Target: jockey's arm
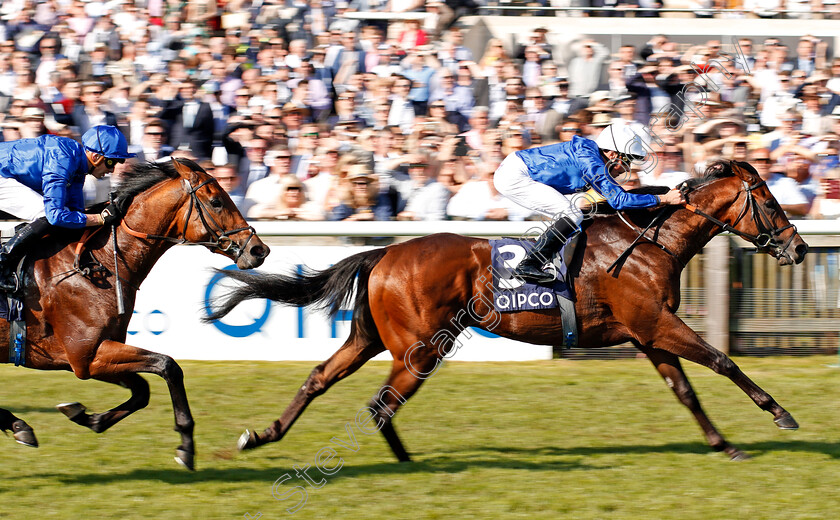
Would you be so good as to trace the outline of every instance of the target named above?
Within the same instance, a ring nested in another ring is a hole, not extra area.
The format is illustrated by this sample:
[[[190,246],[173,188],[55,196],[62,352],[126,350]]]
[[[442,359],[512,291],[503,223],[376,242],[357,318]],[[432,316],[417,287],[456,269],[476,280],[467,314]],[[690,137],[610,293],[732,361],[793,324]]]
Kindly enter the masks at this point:
[[[72,183],[68,188],[67,203],[67,208],[74,211],[83,211],[85,207],[84,192],[84,181]]]
[[[583,172],[583,179],[607,200],[611,207],[617,210],[652,207],[659,205],[661,200],[656,196],[649,194],[638,194],[626,192],[607,172],[606,167],[594,142],[588,141],[576,155]]]
[[[46,173],[43,178],[42,187],[44,200],[45,214],[50,224],[61,227],[72,228],[81,228],[89,225],[88,216],[81,212],[72,210],[68,208],[70,198],[66,184],[66,176],[59,173]]]
[[[683,195],[678,188],[674,188],[664,194],[657,197],[660,199],[661,204],[668,205],[674,205],[683,204],[685,201]]]

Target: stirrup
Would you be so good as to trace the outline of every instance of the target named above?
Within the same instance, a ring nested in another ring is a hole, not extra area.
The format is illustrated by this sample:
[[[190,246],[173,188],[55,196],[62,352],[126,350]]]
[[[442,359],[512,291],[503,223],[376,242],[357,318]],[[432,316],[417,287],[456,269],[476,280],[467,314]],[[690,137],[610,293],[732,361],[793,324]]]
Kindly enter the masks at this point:
[[[530,265],[524,267],[520,264],[513,272],[514,276],[528,282],[540,284],[550,284],[557,280],[557,268],[552,264],[548,264],[551,266],[548,270]]]
[[[9,293],[16,293],[20,288],[20,280],[16,272],[12,272],[5,276],[0,279],[0,290]]]

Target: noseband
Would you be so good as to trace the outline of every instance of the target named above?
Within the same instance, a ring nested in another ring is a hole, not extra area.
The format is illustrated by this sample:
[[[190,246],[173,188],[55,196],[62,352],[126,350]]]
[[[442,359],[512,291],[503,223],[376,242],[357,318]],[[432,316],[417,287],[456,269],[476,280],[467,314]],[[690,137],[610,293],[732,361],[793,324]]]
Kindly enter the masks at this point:
[[[741,237],[755,245],[759,251],[766,251],[772,249],[777,257],[785,254],[797,232],[794,224],[789,224],[780,228],[774,228],[771,219],[756,200],[753,191],[767,185],[763,179],[752,185],[741,179],[743,190],[746,194],[746,199],[737,219],[731,225],[721,221],[702,211],[688,202],[688,195],[693,189],[684,183],[680,189],[686,199],[685,208],[694,213],[701,216],[719,226],[724,230]],[[734,227],[745,217],[748,211],[758,231],[756,235],[743,232]],[[781,233],[793,227],[793,231],[787,241],[782,240]]]
[[[245,251],[249,242],[256,234],[255,229],[251,226],[225,231],[214,218],[204,202],[198,198],[197,191],[208,184],[216,181],[213,177],[194,187],[185,180],[189,187],[190,203],[184,219],[183,229],[179,233],[177,238],[138,232],[130,229],[123,218],[120,225],[127,233],[139,238],[162,240],[180,244],[200,245],[217,249],[223,252],[230,252],[234,255],[234,262],[238,260]],[[206,230],[210,233],[212,240],[208,241],[191,241],[186,239],[186,234],[194,207]],[[242,248],[232,240],[229,236],[248,230],[250,233]]]

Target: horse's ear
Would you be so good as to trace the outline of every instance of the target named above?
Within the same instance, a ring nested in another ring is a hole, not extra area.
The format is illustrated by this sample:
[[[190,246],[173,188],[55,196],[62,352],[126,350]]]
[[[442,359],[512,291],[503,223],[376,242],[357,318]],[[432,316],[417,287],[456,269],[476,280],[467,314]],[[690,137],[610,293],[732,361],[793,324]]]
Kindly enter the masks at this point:
[[[183,178],[188,180],[191,184],[197,179],[195,179],[197,172],[191,167],[180,160],[176,158],[172,158],[171,161],[174,168],[179,175]]]
[[[731,161],[732,168],[736,175],[740,178],[744,179],[752,177],[758,177],[759,175],[757,171],[754,167],[747,162],[741,161],[735,161]]]

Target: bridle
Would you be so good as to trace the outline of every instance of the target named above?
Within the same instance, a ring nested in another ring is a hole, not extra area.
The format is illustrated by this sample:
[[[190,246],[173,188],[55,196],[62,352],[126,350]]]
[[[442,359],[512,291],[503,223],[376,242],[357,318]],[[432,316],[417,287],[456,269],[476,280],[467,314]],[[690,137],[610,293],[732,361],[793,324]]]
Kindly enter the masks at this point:
[[[225,252],[230,252],[234,257],[234,262],[238,260],[245,251],[249,242],[257,234],[252,225],[227,231],[222,228],[214,218],[204,202],[198,198],[197,193],[204,186],[216,181],[216,178],[210,178],[193,187],[185,178],[183,182],[189,186],[190,203],[184,219],[183,228],[175,238],[167,236],[139,232],[130,228],[123,217],[119,226],[129,234],[137,238],[168,241],[177,244],[199,245]],[[194,207],[206,230],[210,233],[212,239],[208,241],[191,241],[186,239],[186,234]],[[232,240],[230,236],[245,231],[250,231],[249,235],[243,246],[240,246]]]
[[[775,255],[779,257],[786,253],[796,234],[796,228],[792,223],[780,228],[775,228],[769,217],[756,200],[752,192],[766,185],[765,181],[761,180],[752,185],[741,179],[746,198],[745,202],[733,224],[726,223],[704,212],[689,202],[688,197],[689,193],[706,186],[719,179],[693,187],[684,181],[679,188],[686,200],[684,207],[689,211],[710,221],[724,230],[736,235],[754,244],[759,251],[767,251],[772,248]],[[621,213],[617,212],[620,219],[629,227],[638,233],[637,237],[613,263],[607,268],[608,273],[623,263],[638,243],[643,239],[655,245],[674,258],[684,267],[686,267],[678,255],[659,242],[656,235],[652,238],[648,237],[647,232],[652,228],[657,227],[673,213],[667,213],[668,206],[664,206],[644,229],[637,228],[629,222]],[[758,230],[758,234],[754,235],[739,230],[734,227],[745,217],[748,211]],[[792,228],[795,232],[784,242],[780,233]],[[620,268],[612,275],[617,277]]]
[[[753,196],[753,191],[767,185],[763,179],[752,185],[741,178],[742,190],[746,194],[746,198],[738,216],[732,224],[725,223],[700,210],[689,202],[688,194],[696,189],[683,182],[679,189],[686,199],[685,209],[710,221],[724,230],[736,235],[754,244],[760,252],[772,250],[777,258],[786,253],[796,234],[796,228],[792,223],[780,228],[775,228],[770,218]],[[755,235],[740,231],[734,227],[746,216],[748,211],[758,231]],[[793,227],[793,232],[786,241],[780,236],[783,232]]]

